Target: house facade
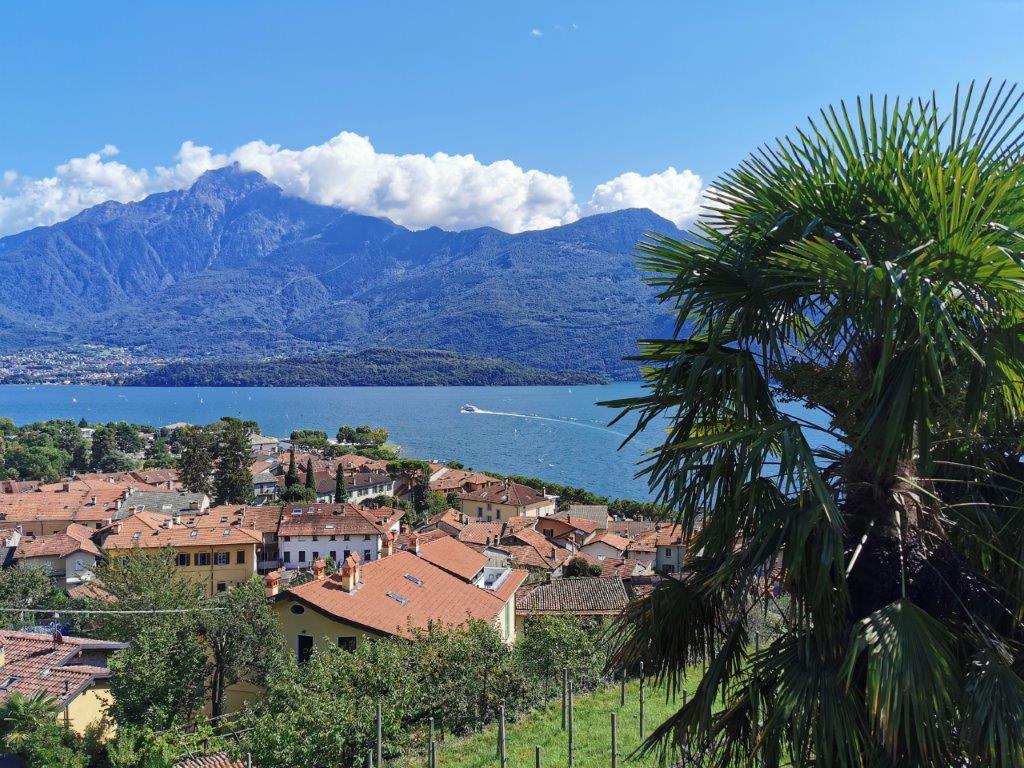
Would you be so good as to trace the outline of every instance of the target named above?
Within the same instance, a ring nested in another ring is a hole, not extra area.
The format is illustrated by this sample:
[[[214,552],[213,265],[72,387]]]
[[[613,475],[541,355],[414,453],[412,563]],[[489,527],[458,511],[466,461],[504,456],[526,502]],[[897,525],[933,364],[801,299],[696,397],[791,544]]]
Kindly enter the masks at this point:
[[[286,569],[311,568],[315,561],[329,558],[339,565],[353,553],[358,553],[363,563],[378,560],[386,550],[388,541],[393,539],[391,532],[381,524],[373,513],[351,504],[318,503],[302,505],[285,505],[282,510],[278,532],[278,551],[282,567]]]
[[[495,521],[507,521],[515,517],[546,517],[554,514],[555,510],[554,500],[528,486],[506,481],[502,483],[487,486],[477,490],[460,494],[461,511],[469,517],[488,522]]]

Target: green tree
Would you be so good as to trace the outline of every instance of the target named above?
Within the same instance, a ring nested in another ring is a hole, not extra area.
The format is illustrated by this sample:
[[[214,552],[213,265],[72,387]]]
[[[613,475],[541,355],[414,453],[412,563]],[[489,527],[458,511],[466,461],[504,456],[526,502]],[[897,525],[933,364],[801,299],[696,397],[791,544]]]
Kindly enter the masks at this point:
[[[217,464],[214,471],[214,494],[218,504],[231,503],[238,504],[254,501],[251,468],[253,457],[249,429],[242,421],[228,421],[221,431]]]
[[[166,439],[158,435],[146,449],[145,453],[144,468],[163,468],[174,467],[176,464],[176,460],[169,451]]]
[[[28,768],[86,768],[89,762],[76,735],[58,724],[57,719],[60,708],[55,698],[40,694],[28,696],[15,692],[8,696],[0,707],[0,729],[6,749],[21,756]]]
[[[568,578],[577,577],[585,577],[600,576],[602,572],[601,566],[595,563],[591,563],[585,559],[577,556],[569,560],[565,567],[563,575]]]
[[[704,756],[704,765],[916,767],[962,765],[1000,768],[1024,764],[1024,652],[1018,638],[1024,568],[1018,555],[1024,532],[1019,424],[1024,404],[1024,263],[1020,256],[1024,217],[1023,115],[1015,88],[969,88],[947,110],[933,99],[904,104],[872,101],[822,111],[821,120],[749,158],[712,185],[712,204],[693,238],[654,237],[640,245],[641,263],[676,316],[676,338],[641,343],[646,393],[611,404],[637,416],[637,428],[666,429],[665,441],[643,468],[659,501],[676,510],[689,553],[683,576],[662,581],[650,597],[631,606],[620,626],[617,664],[644,661],[651,673],[677,681],[693,663],[705,668],[694,696],[650,736],[654,743]],[[781,632],[754,648],[753,617],[775,607],[779,595]],[[782,407],[788,399],[810,406],[810,420]]]
[[[176,439],[180,447],[180,458],[178,464],[179,478],[184,488],[194,493],[212,494],[213,459],[211,452],[210,438],[206,431],[199,427],[188,426],[176,431]]]
[[[312,457],[308,457],[305,469],[305,486],[310,489],[316,491],[316,482],[313,462]]]
[[[210,687],[211,714],[215,721],[223,714],[227,688],[242,680],[261,685],[278,674],[285,664],[285,656],[276,614],[268,604],[262,579],[254,576],[251,580],[217,596],[210,601],[219,610],[203,613],[201,628],[208,647],[211,661]]]
[[[336,468],[336,485],[334,502],[338,504],[346,502],[349,497],[345,480],[345,474],[343,465],[339,463]]]
[[[285,479],[285,485],[287,489],[299,483],[298,471],[294,447],[289,451],[289,463]]]
[[[314,503],[317,499],[317,494],[315,490],[310,488],[303,484],[298,484],[286,488],[281,493],[279,498],[282,503],[291,504]]]
[[[28,609],[55,611],[67,607],[69,601],[66,594],[61,590],[57,589],[44,566],[20,563],[12,567],[0,569],[0,607],[11,609],[24,609],[24,613],[14,613],[7,611],[0,613],[0,627],[7,629],[18,629],[42,623],[46,617]]]
[[[356,438],[356,432],[354,428],[348,425],[344,425],[339,428],[336,436],[338,443],[350,444],[354,443]]]

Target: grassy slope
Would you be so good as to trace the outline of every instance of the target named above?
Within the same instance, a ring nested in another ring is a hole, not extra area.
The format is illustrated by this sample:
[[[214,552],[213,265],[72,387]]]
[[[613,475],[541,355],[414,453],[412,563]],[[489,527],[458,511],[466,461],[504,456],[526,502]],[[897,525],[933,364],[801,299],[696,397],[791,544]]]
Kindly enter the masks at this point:
[[[618,721],[619,766],[653,767],[659,764],[657,754],[631,759],[630,754],[640,743],[638,728],[639,720],[638,683],[632,680],[627,686],[627,704],[621,708],[619,685],[614,685],[576,698],[574,702],[575,720],[575,768],[608,768],[610,764],[610,712],[617,712]],[[564,768],[567,764],[567,735],[561,729],[560,701],[556,700],[522,720],[507,727],[508,768],[531,768],[534,764],[534,747],[539,744],[542,749],[542,766],[554,768]],[[438,748],[438,768],[498,768],[496,725],[477,734],[459,739],[450,738]],[[679,708],[681,701],[665,703],[665,689],[656,689],[648,683],[646,693],[645,720],[647,734]],[[402,768],[427,765],[423,756],[406,758],[401,763]],[[694,686],[699,675],[693,675],[688,682]]]

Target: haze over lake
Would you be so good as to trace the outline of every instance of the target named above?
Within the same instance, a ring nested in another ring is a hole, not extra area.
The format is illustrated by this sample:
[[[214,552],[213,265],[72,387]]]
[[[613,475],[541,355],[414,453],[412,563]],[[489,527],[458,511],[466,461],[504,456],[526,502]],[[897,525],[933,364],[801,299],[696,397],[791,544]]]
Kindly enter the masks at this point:
[[[333,437],[339,425],[365,423],[386,428],[406,457],[460,461],[474,468],[503,473],[518,473],[580,487],[611,497],[643,499],[651,498],[644,481],[633,478],[643,449],[655,445],[662,435],[649,430],[624,448],[618,448],[628,431],[627,425],[606,426],[615,413],[595,403],[641,392],[639,383],[623,382],[600,386],[558,387],[449,387],[445,388],[381,387],[327,388],[172,388],[18,385],[0,386],[0,413],[19,424],[52,418],[86,418],[89,422],[126,421],[159,426],[175,422],[207,423],[226,415],[258,420],[264,434],[285,438],[294,428],[320,428]],[[482,409],[483,413],[469,414],[459,412],[464,403]]]

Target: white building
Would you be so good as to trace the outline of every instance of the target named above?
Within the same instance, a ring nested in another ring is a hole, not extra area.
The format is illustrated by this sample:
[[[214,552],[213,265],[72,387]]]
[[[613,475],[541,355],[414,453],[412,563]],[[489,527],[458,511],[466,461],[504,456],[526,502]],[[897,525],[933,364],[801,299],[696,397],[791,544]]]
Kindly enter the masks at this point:
[[[100,550],[90,537],[96,532],[79,524],[70,524],[66,530],[46,535],[21,537],[14,554],[14,562],[43,567],[51,578],[62,586],[73,585],[91,579],[92,571],[100,554]]]
[[[383,555],[394,535],[378,522],[373,512],[361,509],[350,504],[319,504],[287,505],[283,510],[278,533],[278,548],[282,566],[287,569],[309,568],[315,560],[331,558],[338,565],[353,553],[358,553],[362,562],[374,561]]]

